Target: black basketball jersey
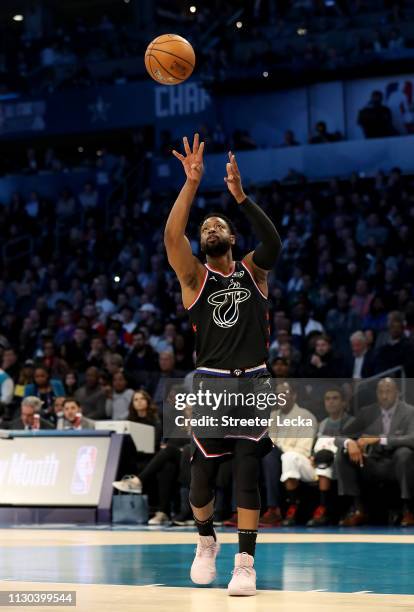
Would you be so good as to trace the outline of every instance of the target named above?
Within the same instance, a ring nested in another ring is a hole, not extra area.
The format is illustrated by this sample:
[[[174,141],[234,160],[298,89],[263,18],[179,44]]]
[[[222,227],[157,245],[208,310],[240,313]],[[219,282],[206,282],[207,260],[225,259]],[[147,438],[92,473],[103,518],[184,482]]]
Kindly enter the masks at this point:
[[[226,369],[247,368],[262,364],[267,359],[269,342],[268,300],[258,287],[247,265],[241,262],[235,262],[233,272],[226,275],[216,271],[205,263],[206,274],[198,295],[188,310],[192,327],[195,334],[196,366]]]

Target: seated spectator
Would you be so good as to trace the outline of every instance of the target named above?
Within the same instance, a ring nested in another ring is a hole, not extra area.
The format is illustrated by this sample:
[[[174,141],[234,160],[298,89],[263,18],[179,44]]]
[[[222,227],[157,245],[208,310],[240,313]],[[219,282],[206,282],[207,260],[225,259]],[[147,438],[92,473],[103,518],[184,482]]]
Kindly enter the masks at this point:
[[[336,456],[336,466],[338,477],[338,487],[339,495],[351,496],[353,500],[352,508],[339,525],[352,527],[364,524],[367,520],[363,497],[364,486],[393,481],[399,485],[402,508],[401,526],[414,526],[414,408],[400,399],[398,385],[394,379],[384,378],[377,383],[377,402],[362,409],[353,422],[344,428],[344,437],[337,439],[339,451]]]
[[[290,130],[286,130],[284,134],[284,138],[283,142],[278,146],[282,147],[286,147],[299,146],[300,143],[296,140],[293,130],[288,129]]]
[[[88,335],[86,331],[83,327],[78,326],[74,331],[72,339],[65,343],[61,348],[61,355],[69,366],[74,369],[80,371],[84,371],[87,366],[87,359],[89,352],[89,346]]]
[[[303,377],[308,378],[341,378],[344,374],[344,365],[343,360],[340,356],[336,356],[333,350],[331,338],[325,334],[322,334],[316,338],[314,350],[311,354],[304,366],[302,372]]]
[[[128,382],[123,372],[120,371],[112,376],[112,385],[108,388],[105,389],[106,395],[105,412],[107,417],[116,420],[123,420],[127,419],[129,412],[129,407],[134,393],[132,389],[128,388]]]
[[[318,426],[317,438],[312,453],[312,462],[315,468],[315,473],[318,478],[319,496],[319,503],[307,525],[314,527],[327,525],[331,521],[333,504],[332,493],[332,481],[337,479],[334,467],[334,462],[337,449],[335,442],[336,437],[341,436],[345,427],[353,421],[353,417],[346,413],[346,405],[344,393],[342,388],[332,386],[326,389],[324,396],[324,404],[327,415]]]
[[[88,429],[89,425],[82,416],[82,409],[78,402],[73,397],[66,397],[63,402],[62,409],[62,416],[58,420],[56,430],[75,430]]]
[[[15,430],[49,429],[54,429],[54,425],[50,421],[45,419],[40,416],[40,412],[43,402],[38,397],[28,396],[22,400],[20,410],[20,417],[12,421],[8,425],[8,429]]]
[[[278,409],[271,412],[272,423],[269,431],[274,447],[262,460],[263,471],[267,495],[268,509],[259,522],[264,526],[276,526],[281,524],[287,526],[295,525],[297,512],[300,501],[299,490],[299,482],[313,482],[316,478],[314,469],[310,460],[314,439],[317,429],[317,422],[315,418],[309,411],[298,406],[296,402],[296,394],[288,382],[276,385],[276,393],[283,395],[285,405],[280,400]],[[281,496],[282,492],[280,482],[284,484],[287,494],[288,510],[283,521],[281,514]],[[306,426],[295,424],[281,426],[277,423],[285,418],[304,420]]]
[[[13,400],[14,394],[14,384],[13,380],[9,374],[0,368],[0,415],[2,415],[9,407]]]
[[[78,380],[78,376],[74,370],[71,370],[66,373],[64,380],[64,385],[66,394],[64,395],[72,397],[75,393],[79,386]]]
[[[338,141],[342,139],[342,135],[337,131],[333,133],[328,132],[326,123],[323,121],[318,121],[315,127],[315,134],[309,138],[309,144],[317,144],[334,142]]]
[[[360,331],[355,331],[350,337],[350,343],[352,356],[346,361],[345,368],[345,374],[347,378],[351,378],[354,380],[371,377],[374,373],[375,363],[373,350],[368,348],[367,340],[364,332]]]
[[[357,313],[350,308],[350,301],[347,293],[337,292],[337,298],[336,307],[329,310],[326,317],[326,330],[332,338],[337,349],[342,352],[347,352],[349,340],[349,335],[360,327],[361,323],[361,319]]]
[[[390,109],[383,104],[383,93],[377,90],[372,92],[370,101],[364,108],[359,111],[358,122],[362,129],[366,138],[380,138],[392,136],[397,134],[392,122],[392,115]]]
[[[79,195],[79,200],[82,206],[85,211],[94,210],[98,207],[98,192],[91,183],[86,183],[83,189]]]
[[[25,397],[30,396],[36,396],[43,402],[40,411],[40,417],[49,421],[54,428],[56,424],[56,417],[54,411],[54,401],[56,397],[65,395],[64,387],[60,380],[51,378],[47,369],[43,366],[37,366],[34,371],[34,383],[26,385],[25,390]]]
[[[399,366],[404,367],[405,375],[409,378],[414,378],[414,343],[404,335],[405,319],[404,315],[398,311],[392,311],[388,316],[388,340],[386,344],[378,348],[375,360],[375,369],[377,373]]]
[[[354,296],[353,294],[350,304],[353,312],[354,312],[362,319],[368,314],[370,309],[371,303],[375,295],[370,291],[368,283],[365,279],[358,279],[356,283]]]
[[[154,350],[147,341],[146,334],[141,330],[137,330],[133,335],[133,342],[131,347],[125,358],[125,369],[132,374],[137,371],[154,371],[157,366],[157,356]]]
[[[41,358],[41,362],[50,373],[52,377],[57,378],[64,378],[69,371],[69,367],[65,360],[56,355],[56,351],[55,346],[52,340],[45,338],[43,345],[43,354]]]
[[[153,398],[158,407],[159,415],[162,415],[162,406],[171,385],[171,379],[183,377],[183,373],[180,371],[175,369],[175,358],[173,353],[168,351],[162,351],[159,355],[159,373],[154,373],[152,384],[154,389]]]
[[[20,365],[18,361],[18,356],[16,350],[13,348],[8,348],[4,350],[2,360],[2,364],[1,366],[4,372],[8,374],[15,384],[18,382],[20,371]]]
[[[104,366],[104,359],[106,348],[103,339],[98,335],[91,337],[90,344],[90,350],[87,356],[87,362],[90,367],[95,367],[101,370]]]
[[[76,204],[75,199],[71,193],[69,189],[64,189],[61,193],[56,205],[56,213],[59,220],[63,222],[67,222],[68,220],[73,219],[76,213]]]
[[[21,400],[25,395],[25,391],[26,385],[34,383],[34,373],[35,365],[33,360],[29,359],[24,362],[24,363],[19,375],[17,383],[15,387],[14,393],[14,397]]]
[[[324,330],[322,324],[311,317],[308,303],[301,301],[293,308],[293,313],[295,321],[292,326],[292,338],[297,349],[301,350],[306,340],[306,337],[313,332],[323,332]]]
[[[119,481],[113,482],[113,486],[120,491],[138,494],[140,494],[148,488],[155,478],[158,486],[158,508],[154,516],[149,520],[148,524],[160,526],[170,524],[171,520],[171,506],[175,493],[179,475],[182,468],[182,454],[184,449],[189,446],[188,442],[188,438],[165,439],[161,442],[160,449],[146,466],[136,475],[129,475],[125,476]],[[181,389],[179,384],[171,390],[172,395]],[[186,452],[185,457],[189,464],[191,453]]]
[[[105,409],[106,401],[106,396],[104,391],[99,383],[99,370],[95,367],[91,367],[86,370],[85,377],[85,384],[75,391],[74,398],[82,407],[82,411],[85,417],[94,420],[105,419],[106,415]]]
[[[158,426],[160,422],[159,419],[157,406],[153,401],[149,393],[144,390],[138,390],[133,394],[129,408],[128,416],[128,420],[139,423],[148,424],[155,426]]]

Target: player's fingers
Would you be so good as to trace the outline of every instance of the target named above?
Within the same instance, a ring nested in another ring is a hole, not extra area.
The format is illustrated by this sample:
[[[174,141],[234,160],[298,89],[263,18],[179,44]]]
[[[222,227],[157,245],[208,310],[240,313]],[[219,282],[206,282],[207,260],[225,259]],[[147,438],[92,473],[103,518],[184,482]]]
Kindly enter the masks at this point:
[[[236,174],[240,174],[238,166],[235,155],[233,154],[231,154],[231,162],[233,169]]]
[[[193,140],[193,153],[196,154],[197,154],[199,147],[199,134],[197,133],[195,133]]]
[[[189,144],[188,139],[186,136],[183,138],[183,142],[186,155],[190,155],[191,154],[191,150]]]
[[[198,150],[197,157],[198,161],[201,161],[203,156],[205,143],[204,144],[204,140],[203,142],[201,142],[199,147]]]
[[[175,157],[181,161],[182,161],[186,158],[184,156],[175,150],[173,150],[172,153]]]
[[[227,163],[226,165],[227,177],[231,182],[234,179],[233,170],[231,163]]]

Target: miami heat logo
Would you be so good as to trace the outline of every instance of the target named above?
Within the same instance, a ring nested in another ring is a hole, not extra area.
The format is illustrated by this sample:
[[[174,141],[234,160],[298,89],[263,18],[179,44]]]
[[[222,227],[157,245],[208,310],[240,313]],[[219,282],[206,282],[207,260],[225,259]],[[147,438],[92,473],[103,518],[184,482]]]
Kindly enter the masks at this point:
[[[231,280],[228,288],[220,290],[211,294],[208,299],[208,303],[214,306],[213,315],[214,322],[221,328],[229,328],[237,323],[239,315],[239,304],[247,300],[251,295],[251,291],[245,288],[240,288],[240,283],[233,280]]]

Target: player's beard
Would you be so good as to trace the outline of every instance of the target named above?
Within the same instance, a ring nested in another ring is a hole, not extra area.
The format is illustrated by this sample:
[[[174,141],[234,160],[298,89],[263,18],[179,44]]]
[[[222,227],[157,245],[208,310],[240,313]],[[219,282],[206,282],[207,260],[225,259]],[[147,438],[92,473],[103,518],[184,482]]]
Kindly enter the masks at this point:
[[[218,257],[223,255],[227,253],[231,246],[230,240],[226,239],[221,239],[217,238],[217,240],[213,242],[208,243],[207,240],[201,247],[201,251],[206,255],[213,257]]]

